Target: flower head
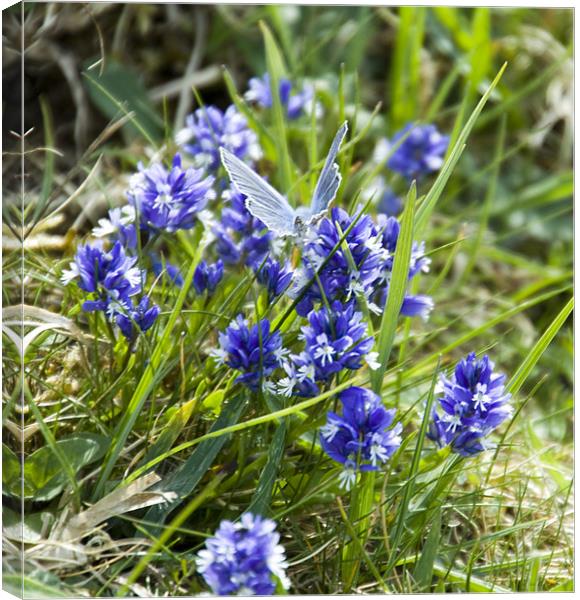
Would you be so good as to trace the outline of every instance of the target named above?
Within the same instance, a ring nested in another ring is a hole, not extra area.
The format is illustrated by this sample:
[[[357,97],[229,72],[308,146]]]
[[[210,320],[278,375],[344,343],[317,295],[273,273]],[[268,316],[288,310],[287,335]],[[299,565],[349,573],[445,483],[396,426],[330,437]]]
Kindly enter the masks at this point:
[[[231,104],[224,113],[218,108],[214,106],[201,107],[187,117],[185,127],[177,134],[176,141],[191,155],[195,165],[211,171],[217,171],[221,163],[219,152],[219,147],[224,147],[240,159],[251,163],[261,157],[261,151],[256,134],[250,129],[244,116],[237,110],[235,106]]]
[[[292,83],[287,79],[284,78],[279,80],[279,95],[282,106],[286,108],[287,117],[292,120],[298,118],[312,103],[314,94],[311,86],[304,86],[301,92],[292,93]],[[249,82],[249,89],[244,95],[245,99],[250,102],[254,102],[263,108],[271,108],[273,103],[269,73],[265,73],[261,78],[251,78]]]
[[[91,245],[87,244],[78,247],[74,260],[69,264],[70,268],[64,271],[61,278],[62,282],[66,285],[75,279],[79,288],[93,296],[83,303],[83,310],[90,312],[98,310],[106,311],[111,318],[119,307],[130,308],[130,298],[141,291],[143,273],[136,265],[137,257],[129,257],[120,241],[115,242],[110,252],[103,250],[103,242],[99,240]]]
[[[275,531],[276,523],[272,520],[245,512],[236,524],[228,520],[223,520],[214,536],[206,541],[206,548],[200,551],[196,559],[197,568],[215,595],[272,595],[276,588],[276,577],[285,589],[289,589],[290,583],[285,573],[287,565],[284,548],[279,544],[280,535]]]
[[[325,306],[317,311],[312,311],[308,317],[309,325],[302,327],[302,335],[305,341],[305,353],[313,368],[315,381],[327,381],[335,374],[345,369],[356,370],[362,367],[365,355],[369,353],[374,343],[374,338],[367,335],[367,327],[362,318],[362,314],[355,311],[355,306],[352,302],[344,305],[339,301],[334,301],[328,310]]]
[[[450,445],[452,450],[464,456],[476,454],[486,449],[486,436],[512,414],[512,407],[507,404],[512,395],[505,392],[504,382],[506,376],[493,372],[494,365],[487,355],[478,360],[473,352],[458,363],[451,378],[441,375],[438,387],[440,391],[439,406],[442,412],[441,417],[435,409],[428,436],[441,447]]]
[[[116,322],[124,336],[129,340],[133,340],[137,334],[137,330],[144,332],[148,330],[154,323],[160,312],[160,307],[154,304],[150,307],[150,300],[148,296],[143,296],[138,305],[129,309],[126,313],[118,312],[116,318]]]
[[[356,480],[356,472],[376,470],[390,458],[400,445],[402,426],[399,422],[391,428],[396,411],[385,409],[379,397],[369,390],[358,387],[352,387],[338,394],[343,407],[342,416],[328,411],[326,426],[321,427],[320,438],[323,449],[332,459],[344,465],[344,471],[340,478],[342,486],[349,490]]]
[[[380,244],[378,232],[370,216],[364,214],[353,224],[358,215],[351,217],[342,209],[333,207],[330,218],[324,218],[318,226],[315,233],[305,245],[303,257],[304,267],[292,294],[304,293],[295,310],[304,317],[313,309],[314,303],[321,302],[324,294],[328,301],[341,300],[346,301],[359,292],[369,296],[374,288],[373,284],[381,275],[381,269],[386,255]],[[338,244],[346,232],[345,242],[348,247],[348,253]],[[312,280],[318,270],[318,279],[304,289],[304,283]]]
[[[93,235],[98,238],[105,237],[110,237],[114,240],[118,240],[127,248],[135,248],[137,244],[135,221],[135,208],[129,204],[122,207],[116,207],[109,210],[108,217],[99,219],[97,226],[93,228]]]
[[[205,259],[201,261],[196,268],[193,279],[193,284],[197,293],[201,294],[207,290],[208,294],[212,294],[223,277],[224,269],[224,265],[222,260],[218,259],[216,263],[208,265]]]
[[[270,332],[270,322],[265,318],[251,328],[241,314],[223,331],[219,333],[219,347],[212,352],[213,356],[229,366],[243,372],[236,381],[243,383],[251,389],[256,390],[261,379],[271,374],[275,369],[281,365],[281,361],[279,352],[282,347],[282,340],[279,332]]]
[[[256,276],[258,282],[265,286],[268,291],[268,300],[271,301],[285,291],[292,281],[293,273],[289,261],[283,265],[279,262],[269,257],[262,265],[255,264]]]
[[[168,170],[160,164],[156,163],[147,168],[139,163],[139,172],[133,176],[127,196],[130,203],[138,214],[142,227],[165,230],[171,233],[180,229],[189,229],[196,224],[196,215],[206,206],[207,202],[215,197],[215,193],[212,188],[214,177],[204,177],[203,171],[191,168],[183,169],[180,155],[176,154],[172,163],[172,168]]]
[[[416,179],[440,169],[443,164],[444,158],[449,142],[449,137],[440,133],[434,125],[414,126],[410,124],[394,135],[392,142],[394,144],[407,134],[407,136],[392,154],[387,163],[388,167],[392,170],[399,173],[408,179]]]

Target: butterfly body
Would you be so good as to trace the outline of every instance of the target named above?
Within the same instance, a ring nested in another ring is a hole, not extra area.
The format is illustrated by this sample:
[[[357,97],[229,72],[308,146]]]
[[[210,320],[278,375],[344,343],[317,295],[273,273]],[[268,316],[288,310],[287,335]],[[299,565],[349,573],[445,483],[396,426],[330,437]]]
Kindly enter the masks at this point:
[[[239,191],[246,196],[246,207],[251,214],[260,220],[272,231],[282,237],[297,237],[303,240],[311,226],[316,224],[325,214],[329,205],[335,197],[341,182],[341,176],[335,160],[339,149],[348,129],[346,121],[339,129],[332,143],[315,189],[310,207],[292,208],[286,199],[266,181],[234,155],[224,148],[220,148],[222,162],[232,182]]]

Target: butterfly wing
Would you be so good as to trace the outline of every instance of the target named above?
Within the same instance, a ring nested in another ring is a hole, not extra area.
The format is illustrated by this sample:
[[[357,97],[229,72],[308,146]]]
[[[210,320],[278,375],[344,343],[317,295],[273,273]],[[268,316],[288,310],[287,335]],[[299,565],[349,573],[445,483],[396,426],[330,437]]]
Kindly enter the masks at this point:
[[[310,210],[311,217],[314,218],[326,210],[335,197],[341,182],[341,177],[338,164],[335,162],[338,151],[347,132],[348,128],[346,120],[336,134],[332,143],[315,189]]]
[[[295,226],[295,212],[284,197],[262,178],[243,162],[225,148],[221,147],[220,152],[222,162],[232,182],[240,192],[246,196],[246,207],[252,215],[260,220],[271,230],[280,235],[296,235]]]

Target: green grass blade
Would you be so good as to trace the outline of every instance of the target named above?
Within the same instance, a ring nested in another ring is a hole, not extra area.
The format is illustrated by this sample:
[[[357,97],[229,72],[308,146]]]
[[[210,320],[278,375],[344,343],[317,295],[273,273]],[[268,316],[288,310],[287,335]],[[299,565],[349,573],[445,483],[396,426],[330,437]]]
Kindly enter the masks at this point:
[[[571,298],[536,343],[512,377],[506,387],[512,394],[516,394],[520,389],[538,361],[571,313],[574,306],[574,298]]]
[[[187,496],[193,492],[214,461],[217,455],[227,440],[228,436],[222,436],[217,438],[209,439],[202,443],[187,461],[186,461],[160,484],[160,491],[167,492],[174,492],[178,497],[173,501],[151,507],[145,515],[144,520],[155,523],[156,527],[146,527],[152,535],[159,535],[163,528],[163,524],[168,514]],[[231,399],[223,409],[210,431],[213,432],[221,430],[236,423],[241,415],[246,399],[243,393]]]
[[[286,421],[282,421],[278,427],[273,437],[268,457],[268,461],[263,471],[249,507],[246,511],[256,514],[267,516],[270,510],[270,504],[273,490],[280,465],[284,452],[284,448],[286,433]]]
[[[401,221],[401,228],[396,247],[391,280],[389,286],[388,295],[381,321],[378,339],[378,361],[381,366],[371,374],[372,387],[375,392],[380,394],[383,378],[394,341],[398,319],[408,283],[409,268],[413,239],[416,193],[416,186],[414,181],[407,196],[405,211]]]
[[[430,530],[423,547],[418,561],[415,566],[413,574],[414,579],[419,585],[423,591],[429,591],[433,576],[434,563],[438,553],[441,530],[441,509],[437,508],[433,518]]]
[[[482,208],[477,233],[473,242],[470,246],[466,267],[458,280],[456,287],[465,282],[471,273],[477,261],[479,252],[488,224],[491,205],[496,194],[497,184],[505,140],[506,126],[506,118],[502,119],[496,149],[495,166],[491,174],[487,188],[486,195]]]
[[[270,78],[270,83],[272,99],[272,108],[276,133],[276,144],[278,155],[278,161],[280,165],[281,181],[281,188],[285,192],[291,189],[293,182],[293,174],[292,165],[287,142],[285,110],[281,102],[279,91],[279,86],[280,80],[286,76],[287,71],[280,51],[272,33],[264,22],[259,22],[263,35],[265,48],[267,67]]]
[[[116,463],[124,445],[138,417],[145,402],[152,390],[156,373],[160,371],[168,356],[167,347],[170,343],[170,338],[184,302],[189,288],[188,282],[192,282],[194,273],[203,253],[203,246],[199,245],[197,255],[191,262],[188,272],[160,340],[156,345],[150,361],[133,394],[125,412],[116,429],[110,450],[105,458],[102,470],[93,495],[93,501],[99,499],[104,491],[104,487]]]
[[[469,135],[473,127],[490,96],[492,92],[498,84],[508,64],[504,64],[487,90],[475,108],[461,131],[433,185],[427,194],[417,211],[417,224],[416,222],[417,233],[420,234],[428,221],[433,210],[454,168],[462,153]]]
[[[392,554],[386,569],[386,573],[389,573],[399,558],[397,551],[405,525],[408,510],[414,487],[416,476],[418,472],[424,443],[430,421],[432,414],[432,408],[434,400],[434,392],[439,370],[440,358],[433,375],[425,409],[410,468],[396,520],[391,544]]]

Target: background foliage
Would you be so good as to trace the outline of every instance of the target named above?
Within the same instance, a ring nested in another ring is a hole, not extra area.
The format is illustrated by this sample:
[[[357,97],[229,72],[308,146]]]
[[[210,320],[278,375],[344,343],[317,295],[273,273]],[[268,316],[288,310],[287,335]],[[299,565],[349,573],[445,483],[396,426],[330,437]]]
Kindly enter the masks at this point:
[[[128,175],[157,148],[173,149],[172,135],[195,105],[192,85],[205,103],[225,107],[232,102],[222,64],[241,93],[250,77],[268,68],[261,21],[271,30],[293,80],[313,80],[325,114],[318,127],[327,139],[345,114],[363,135],[356,146],[342,201],[346,207],[374,166],[371,160],[376,140],[391,136],[408,121],[434,122],[455,141],[475,106],[505,61],[509,64],[468,138],[467,146],[421,235],[433,261],[426,285],[437,305],[427,325],[400,319],[382,393],[387,406],[397,406],[405,429],[403,447],[377,486],[367,541],[355,554],[361,568],[351,585],[354,591],[437,591],[572,590],[572,325],[567,312],[558,320],[572,293],[572,14],[570,10],[278,6],[93,4],[27,4],[7,10],[4,15],[4,232],[3,241],[4,369],[3,373],[5,588],[16,591],[19,585],[18,548],[24,537],[26,595],[195,594],[205,590],[191,559],[222,517],[239,515],[257,500],[278,522],[289,559],[293,594],[345,592],[341,549],[353,530],[344,510],[350,499],[323,485],[325,470],[319,455],[309,453],[303,437],[322,408],[291,408],[282,433],[264,406],[248,400],[226,381],[216,381],[194,332],[207,330],[210,343],[219,324],[193,313],[195,298],[183,298],[185,310],[169,312],[139,356],[120,363],[119,351],[89,317],[79,315],[78,298],[58,280],[76,245],[109,206],[123,202]],[[516,415],[498,438],[499,448],[438,476],[445,491],[419,511],[423,480],[438,465],[432,446],[412,473],[424,402],[440,355],[445,369],[472,349],[487,350],[512,382]],[[289,151],[302,173],[308,170],[309,123],[288,129]],[[24,532],[18,530],[20,455],[24,454]],[[191,242],[175,241],[186,267],[191,262]],[[241,424],[233,435],[201,436],[236,422]],[[22,26],[26,45],[24,73],[20,72],[19,45]],[[270,498],[254,494],[259,482],[268,479]],[[272,165],[283,159],[274,146],[267,151]],[[164,290],[165,306],[175,306],[175,292]],[[162,457],[153,471],[138,470],[155,457]],[[428,193],[432,179],[419,185],[418,196]],[[24,180],[19,171],[22,150],[26,151]],[[22,99],[25,141],[11,133],[21,131]],[[415,483],[414,497],[407,495],[409,476]],[[392,537],[402,516],[406,519],[396,540]],[[17,347],[25,353],[24,375]],[[228,317],[236,307],[221,306]],[[276,136],[276,123],[264,124]]]

